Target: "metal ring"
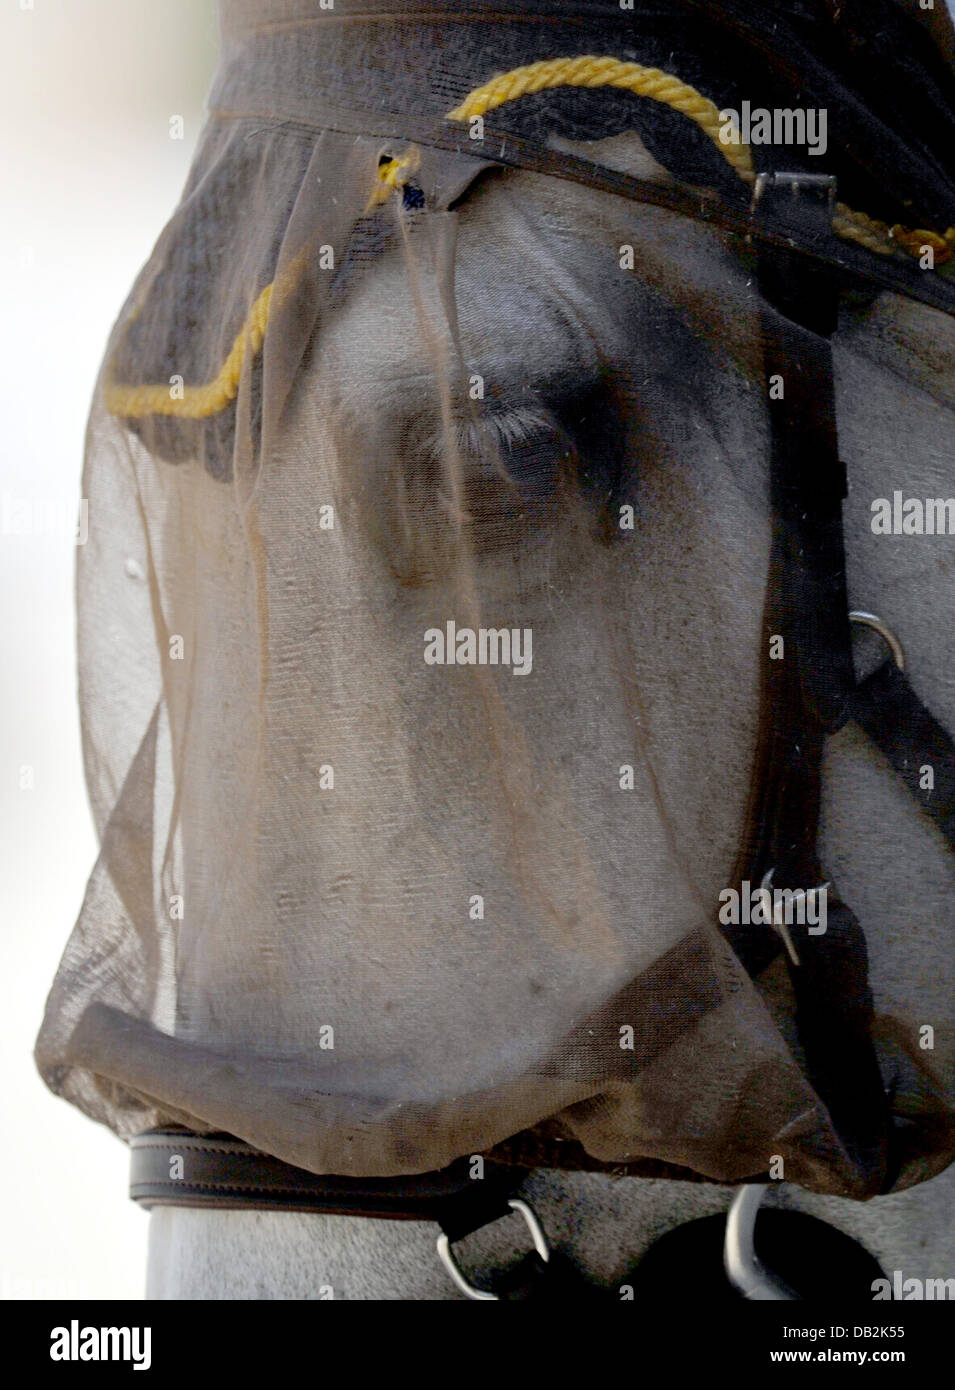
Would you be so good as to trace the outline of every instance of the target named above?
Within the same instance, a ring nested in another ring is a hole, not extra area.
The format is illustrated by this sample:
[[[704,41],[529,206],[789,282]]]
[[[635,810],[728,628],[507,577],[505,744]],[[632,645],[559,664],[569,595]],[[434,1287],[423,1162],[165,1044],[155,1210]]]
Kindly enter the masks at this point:
[[[905,671],[905,655],[901,642],[891,628],[878,616],[864,611],[853,611],[848,614],[850,623],[855,623],[869,628],[877,633],[881,637],[888,647],[899,671]]]
[[[469,1298],[476,1301],[499,1301],[499,1295],[479,1288],[468,1281],[461,1271],[454,1257],[449,1237],[443,1232],[438,1237],[436,1245],[438,1255],[456,1286]],[[540,1257],[545,1263],[549,1261],[550,1251],[546,1236],[535,1211],[528,1203],[518,1198],[508,1200],[508,1207],[522,1215],[532,1238],[534,1247]]]
[[[797,1297],[790,1288],[759,1261],[755,1249],[755,1226],[758,1209],[766,1192],[766,1184],[745,1184],[737,1190],[728,1212],[724,1242],[724,1266],[727,1277],[734,1288],[744,1299],[758,1301],[794,1301]]]

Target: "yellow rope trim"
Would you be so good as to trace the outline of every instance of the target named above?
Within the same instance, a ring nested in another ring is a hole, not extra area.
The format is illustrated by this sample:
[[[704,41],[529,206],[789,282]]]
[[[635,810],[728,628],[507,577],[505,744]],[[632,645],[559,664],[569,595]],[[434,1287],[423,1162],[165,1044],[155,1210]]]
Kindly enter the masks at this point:
[[[377,175],[379,180],[365,209],[367,213],[386,201],[392,191],[398,191],[407,183],[409,175],[417,171],[420,166],[420,150],[415,146],[403,155],[392,159],[378,168]]]
[[[745,142],[725,144],[719,137],[723,126],[716,106],[696,90],[671,74],[609,57],[587,56],[539,61],[497,76],[471,91],[455,109],[447,113],[446,119],[462,123],[527,94],[566,86],[592,88],[611,86],[657,100],[688,116],[705,132],[744,182],[751,185],[755,180],[751,149]],[[943,264],[955,255],[955,228],[949,228],[943,236],[936,232],[888,225],[838,202],[832,224],[833,231],[844,239],[851,240],[880,255],[890,256],[899,248],[918,258],[923,246],[932,246],[935,264]]]
[[[719,135],[723,127],[718,107],[695,89],[669,73],[609,57],[585,56],[540,61],[503,73],[471,91],[445,118],[461,123],[529,94],[561,87],[613,87],[656,100],[686,115],[704,131],[745,184],[756,182],[751,149],[745,142],[724,144]],[[108,381],[104,388],[105,405],[110,414],[132,419],[155,415],[194,419],[207,418],[222,411],[237,395],[247,349],[255,355],[262,349],[276,281],[262,289],[215,379],[197,386],[183,386],[181,396],[175,397],[169,383],[130,385]],[[832,222],[833,232],[880,255],[891,255],[899,248],[918,258],[924,246],[931,246],[936,265],[955,257],[955,226],[942,234],[926,229],[909,229],[899,224],[891,226],[838,202]],[[413,145],[407,152],[378,166],[378,182],[364,211],[368,213],[401,189],[420,166],[420,150]],[[289,279],[297,277],[301,257],[283,273]]]
[[[750,147],[744,142],[723,144],[718,135],[724,127],[717,106],[694,88],[668,73],[611,57],[585,56],[539,61],[500,75],[469,93],[461,104],[447,114],[446,119],[461,122],[480,116],[523,95],[566,86],[592,88],[610,86],[661,102],[689,117],[706,133],[741,178],[749,184],[756,180]]]
[[[950,227],[943,235],[928,229],[909,229],[900,224],[891,226],[860,211],[855,210],[842,203],[837,203],[832,223],[833,231],[844,239],[851,240],[880,255],[890,256],[899,248],[918,260],[923,253],[923,248],[930,247],[933,253],[933,265],[946,264],[955,254],[955,227]]]
[[[247,349],[251,348],[253,355],[258,352],[264,340],[275,281],[259,294],[224,363],[214,379],[202,385],[182,387],[182,397],[172,395],[173,387],[167,383],[136,385],[107,382],[104,391],[105,407],[112,414],[128,418],[140,418],[151,415],[171,416],[192,419],[208,418],[225,408],[236,396]]]
[[[104,389],[104,402],[109,413],[128,419],[161,416],[198,420],[211,417],[227,407],[237,394],[247,350],[254,356],[260,351],[264,340],[277,281],[273,281],[261,291],[234,341],[231,349],[215,378],[203,384],[181,386],[181,395],[173,395],[174,387],[166,383],[133,385],[107,380]],[[420,166],[420,149],[413,147],[403,155],[380,166],[378,172],[379,182],[365,212],[385,201],[392,191],[398,191]],[[282,274],[286,289],[298,277],[303,257],[297,257]]]

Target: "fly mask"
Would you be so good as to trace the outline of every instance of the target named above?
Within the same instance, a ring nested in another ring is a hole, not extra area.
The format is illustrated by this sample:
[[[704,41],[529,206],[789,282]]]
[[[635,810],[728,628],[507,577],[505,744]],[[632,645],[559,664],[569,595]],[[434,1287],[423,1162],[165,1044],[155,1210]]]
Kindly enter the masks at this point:
[[[954,847],[955,747],[908,677],[895,635],[866,613],[893,650],[861,685],[854,675],[831,346],[841,312],[861,314],[880,290],[955,313],[954,83],[922,33],[890,4],[561,4],[382,4],[225,0],[222,63],[188,187],[114,329],[94,403],[84,478],[90,539],[79,555],[81,705],[86,766],[102,849],[48,1005],[36,1057],[49,1086],[127,1139],[168,1126],[230,1135],[307,1174],[387,1181],[441,1169],[467,1154],[520,1166],[592,1167],[739,1182],[780,1167],[804,1187],[862,1197],[929,1178],[955,1154],[950,1017],[879,1020],[862,928],[816,858],[825,741],[855,719]],[[765,614],[752,620],[750,686],[761,685],[759,737],[739,718],[747,766],[724,774],[737,864],[697,873],[671,804],[694,791],[666,776],[635,672],[654,658],[633,579],[645,475],[673,454],[672,418],[712,388],[715,418],[757,381],[772,523],[747,560],[768,576]],[[581,146],[635,129],[652,156],[645,178],[592,160]],[[567,189],[567,219],[534,214],[534,179]],[[827,112],[827,146],[785,142],[810,113]],[[580,191],[600,213],[582,231]]]

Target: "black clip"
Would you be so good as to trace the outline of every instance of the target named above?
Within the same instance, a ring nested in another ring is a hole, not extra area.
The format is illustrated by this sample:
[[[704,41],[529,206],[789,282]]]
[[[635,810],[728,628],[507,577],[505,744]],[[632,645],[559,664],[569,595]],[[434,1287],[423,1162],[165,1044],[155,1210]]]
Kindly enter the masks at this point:
[[[837,202],[837,180],[835,175],[813,174],[801,172],[762,172],[757,175],[750,205],[750,215],[759,215],[783,231],[790,230],[817,236],[821,233],[827,236],[832,235],[832,222]]]

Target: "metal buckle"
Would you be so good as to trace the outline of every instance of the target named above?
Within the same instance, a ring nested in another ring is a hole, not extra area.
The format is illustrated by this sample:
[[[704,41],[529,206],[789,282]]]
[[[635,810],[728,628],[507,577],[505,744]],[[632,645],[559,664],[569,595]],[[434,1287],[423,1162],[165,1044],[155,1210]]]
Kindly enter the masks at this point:
[[[479,1288],[468,1281],[460,1269],[454,1257],[449,1238],[443,1231],[437,1239],[436,1247],[438,1255],[456,1286],[469,1298],[476,1301],[500,1301],[499,1295]],[[550,1251],[546,1236],[534,1209],[526,1202],[517,1198],[508,1200],[508,1206],[523,1217],[531,1236],[535,1250],[545,1263],[549,1261]]]
[[[827,219],[830,223],[835,210],[837,194],[837,177],[832,175],[780,171],[759,173],[756,177],[749,212],[754,213],[768,191],[781,192],[788,189],[794,203],[802,193],[810,193],[817,196],[824,195]],[[780,208],[781,198],[776,198],[776,205]]]
[[[849,622],[869,628],[877,633],[887,645],[900,673],[905,670],[905,654],[902,644],[891,628],[878,616],[868,612],[855,610],[849,613]]]

